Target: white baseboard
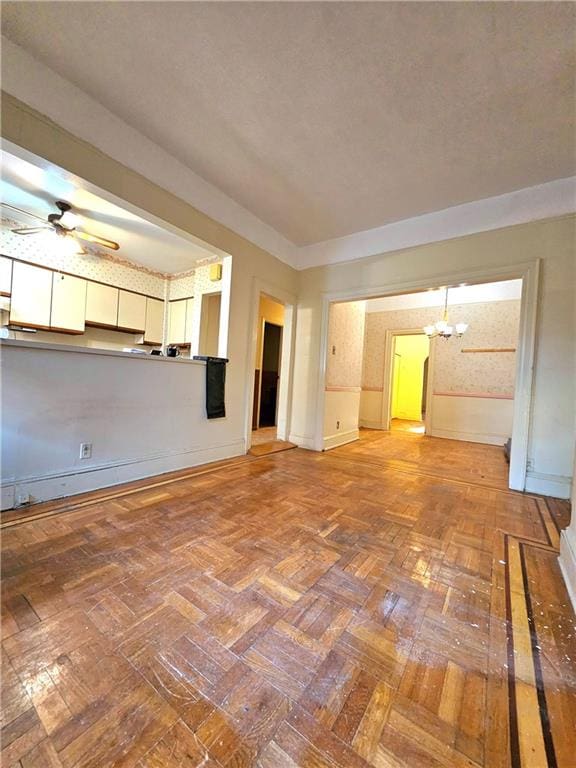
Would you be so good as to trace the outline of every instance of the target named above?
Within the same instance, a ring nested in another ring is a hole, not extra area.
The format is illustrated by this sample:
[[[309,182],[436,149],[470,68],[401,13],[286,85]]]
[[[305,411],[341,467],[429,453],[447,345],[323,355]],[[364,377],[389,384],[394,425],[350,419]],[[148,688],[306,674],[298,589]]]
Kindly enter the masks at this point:
[[[293,433],[290,433],[288,440],[289,442],[293,443],[299,447],[308,450],[317,450],[315,446],[315,441],[313,437],[304,436]]]
[[[571,485],[572,479],[569,477],[540,473],[529,471],[526,476],[525,487],[525,491],[563,499],[570,499]]]
[[[18,498],[24,495],[29,496],[32,503],[52,500],[145,478],[245,454],[245,443],[243,439],[207,448],[196,448],[177,454],[166,454],[153,457],[106,464],[83,469],[73,468],[64,472],[41,476],[21,478],[11,478],[2,482],[1,510],[13,508]]]
[[[470,442],[504,446],[508,436],[486,433],[464,432],[446,429],[432,428],[429,433],[430,436]]]
[[[329,450],[354,441],[359,439],[359,429],[354,429],[346,432],[337,433],[323,438],[323,450]]]
[[[560,541],[560,549],[559,564],[573,608],[576,614],[576,543],[574,533],[569,529],[562,530]]]
[[[384,430],[385,428],[381,422],[377,421],[373,421],[360,419],[359,422],[359,426],[364,428],[380,430]]]

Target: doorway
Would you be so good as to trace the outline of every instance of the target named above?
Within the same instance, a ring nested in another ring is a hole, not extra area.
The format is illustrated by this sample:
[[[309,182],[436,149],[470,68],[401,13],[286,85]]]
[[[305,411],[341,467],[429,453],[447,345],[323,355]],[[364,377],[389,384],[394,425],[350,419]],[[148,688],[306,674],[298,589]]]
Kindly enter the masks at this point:
[[[524,490],[533,484],[527,475],[528,435],[531,388],[531,364],[534,352],[538,275],[538,262],[472,275],[461,274],[435,288],[425,282],[373,288],[368,296],[360,291],[326,294],[323,299],[321,353],[327,362],[320,367],[315,440],[315,450],[326,450],[326,413],[329,389],[326,385],[329,355],[332,348],[330,318],[331,304],[365,301],[366,310],[362,379],[358,425],[360,429],[390,432],[390,413],[394,379],[394,336],[400,333],[409,334],[423,333],[432,337],[427,370],[423,369],[422,390],[428,394],[420,418],[424,423],[427,439],[416,445],[435,445],[440,453],[449,449],[440,440],[428,441],[428,437],[480,444],[493,447],[478,449],[497,457],[498,471],[513,490]],[[397,433],[388,445],[404,451],[407,442]],[[371,445],[382,437],[363,434]],[[439,328],[449,315],[454,324],[446,323],[443,334]],[[509,446],[507,467],[504,449],[505,443]]]
[[[275,427],[277,423],[278,387],[280,367],[282,336],[282,326],[266,321],[265,320],[263,332],[263,345],[259,410],[258,423],[259,428]]]
[[[251,430],[247,442],[251,455],[262,455],[295,447],[293,443],[287,441],[289,406],[288,392],[291,386],[291,366],[293,338],[294,308],[292,304],[287,304],[275,299],[261,291],[257,299],[258,317],[255,327],[255,352],[253,376],[253,386],[250,411]]]
[[[390,414],[390,430],[418,434],[425,434],[425,416],[427,408],[427,388],[430,345],[428,337],[422,333],[413,334],[397,334],[392,337],[392,359],[391,364],[392,372],[389,410]]]

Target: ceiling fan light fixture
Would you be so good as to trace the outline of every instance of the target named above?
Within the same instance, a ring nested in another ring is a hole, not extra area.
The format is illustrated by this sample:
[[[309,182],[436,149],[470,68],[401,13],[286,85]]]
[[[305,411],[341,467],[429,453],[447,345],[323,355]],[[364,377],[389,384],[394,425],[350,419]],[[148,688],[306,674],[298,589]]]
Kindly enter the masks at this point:
[[[70,231],[74,230],[79,224],[79,217],[75,214],[70,211],[65,211],[59,221],[60,226]]]

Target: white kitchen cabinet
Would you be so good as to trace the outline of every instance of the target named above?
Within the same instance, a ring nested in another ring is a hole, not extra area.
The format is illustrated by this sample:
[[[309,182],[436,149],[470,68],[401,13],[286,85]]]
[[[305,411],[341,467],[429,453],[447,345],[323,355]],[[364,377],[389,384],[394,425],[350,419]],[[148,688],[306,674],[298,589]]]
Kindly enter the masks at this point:
[[[72,333],[83,333],[85,329],[86,294],[87,290],[86,280],[70,275],[54,272],[52,276],[52,297],[50,323],[51,330]]]
[[[86,309],[86,324],[107,327],[116,327],[118,323],[119,288],[94,282],[88,282],[87,288]]]
[[[169,301],[169,319],[168,344],[184,344],[187,342],[186,335],[186,315],[187,299]]]
[[[4,256],[0,256],[0,296],[10,296],[11,292],[12,272],[12,259],[8,258]]]
[[[13,264],[12,285],[9,323],[28,327],[49,329],[50,325],[52,286],[52,271],[38,266],[23,263],[15,260]]]
[[[118,328],[122,330],[141,332],[145,332],[146,318],[146,296],[119,289],[118,316]]]
[[[151,344],[162,344],[163,338],[164,312],[164,301],[146,297],[146,322],[143,342]]]

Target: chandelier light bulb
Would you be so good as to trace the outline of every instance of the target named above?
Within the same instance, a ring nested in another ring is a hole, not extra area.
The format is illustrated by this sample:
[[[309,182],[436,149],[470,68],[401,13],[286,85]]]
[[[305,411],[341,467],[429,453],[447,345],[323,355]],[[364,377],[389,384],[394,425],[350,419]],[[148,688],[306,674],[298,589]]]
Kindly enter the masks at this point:
[[[468,324],[462,322],[456,323],[454,327],[448,324],[448,288],[446,288],[446,292],[444,306],[444,311],[442,319],[437,321],[433,324],[429,324],[423,327],[423,331],[430,339],[438,335],[446,339],[448,339],[453,335],[455,330],[457,336],[461,337],[468,328]]]

